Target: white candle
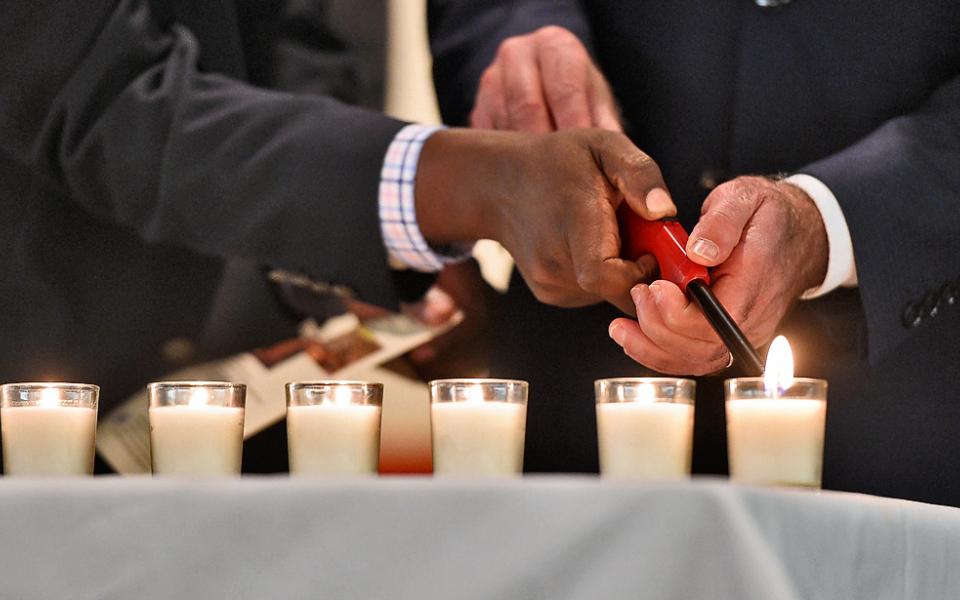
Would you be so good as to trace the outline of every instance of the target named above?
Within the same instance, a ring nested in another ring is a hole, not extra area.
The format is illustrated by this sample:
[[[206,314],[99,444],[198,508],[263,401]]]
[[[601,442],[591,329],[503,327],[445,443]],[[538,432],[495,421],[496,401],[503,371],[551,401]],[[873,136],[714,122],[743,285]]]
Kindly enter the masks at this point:
[[[99,389],[96,385],[65,383],[16,383],[2,385],[2,407],[0,411],[4,467],[6,475],[87,475],[93,472],[98,397]]]
[[[351,474],[376,473],[378,468],[381,407],[374,405],[323,403],[314,405],[288,406],[287,427],[290,474]]]
[[[732,399],[727,401],[727,421],[729,460],[732,476],[739,481],[758,484],[776,484],[819,487],[821,479],[822,454],[826,408],[826,401],[821,399],[783,398],[779,399]]]
[[[664,479],[685,477],[689,474],[691,452],[694,409],[693,405],[679,402],[652,402],[611,402],[597,404],[597,419],[601,473],[605,476],[624,478]]]
[[[239,474],[241,469],[244,420],[245,385],[225,382],[156,382],[148,385],[149,416],[153,473],[157,475],[198,476],[218,476]]]
[[[770,345],[763,378],[730,379],[726,383],[726,413],[729,463],[731,478],[744,483],[820,487],[823,457],[827,382],[819,379],[794,378],[792,352],[786,339],[780,336]]]
[[[223,406],[197,406],[182,405],[151,407],[149,411],[153,471],[157,474],[172,475],[212,476],[238,474],[241,468],[244,413],[243,408]]]
[[[465,402],[441,402],[432,404],[433,450],[434,474],[478,475],[512,475],[522,472],[526,409],[526,405],[510,402],[469,401]]]
[[[92,473],[94,461],[96,410],[84,407],[44,406],[21,406],[0,408],[0,422],[2,430],[4,469],[7,475],[83,475]]]

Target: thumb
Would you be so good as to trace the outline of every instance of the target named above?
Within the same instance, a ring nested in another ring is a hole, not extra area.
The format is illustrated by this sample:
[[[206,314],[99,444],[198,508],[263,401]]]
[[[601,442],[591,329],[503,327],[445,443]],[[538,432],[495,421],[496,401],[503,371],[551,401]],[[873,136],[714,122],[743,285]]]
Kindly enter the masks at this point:
[[[741,182],[734,180],[718,187],[710,194],[704,203],[700,220],[690,234],[686,248],[689,257],[695,262],[705,266],[715,266],[725,261],[740,241],[744,228],[760,204],[761,194],[755,193]]]
[[[659,168],[652,158],[641,151],[623,134],[604,132],[594,147],[597,162],[608,180],[621,193],[632,210],[647,220],[655,220],[676,214],[676,208],[668,192]]]

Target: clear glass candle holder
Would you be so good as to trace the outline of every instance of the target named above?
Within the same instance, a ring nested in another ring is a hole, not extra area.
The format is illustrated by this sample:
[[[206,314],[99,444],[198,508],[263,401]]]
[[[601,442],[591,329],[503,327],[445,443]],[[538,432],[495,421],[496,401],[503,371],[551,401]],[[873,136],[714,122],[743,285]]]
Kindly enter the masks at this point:
[[[693,433],[695,381],[686,379],[648,377],[644,378],[614,378],[595,381],[598,441],[601,474],[605,477],[641,479],[673,479],[687,477],[690,473]]]
[[[148,390],[152,466],[154,475],[199,476],[239,475],[241,468],[246,385],[215,381],[174,381],[149,383]]]
[[[5,474],[48,476],[71,475],[90,475],[93,471],[99,387],[91,384],[65,383],[18,383],[4,384],[0,390],[0,426],[2,430],[3,461]]]
[[[289,469],[292,475],[331,475],[374,474],[378,472],[383,384],[355,381],[321,381],[286,384]]]
[[[795,378],[790,386],[783,389],[767,387],[761,377],[727,379],[725,386],[727,432],[730,475],[733,480],[753,484],[795,486],[817,488],[821,486],[827,390],[827,382],[821,379]]]
[[[434,473],[438,475],[471,476],[515,476],[522,472],[528,386],[526,381],[499,379],[448,379],[430,381],[431,414]]]

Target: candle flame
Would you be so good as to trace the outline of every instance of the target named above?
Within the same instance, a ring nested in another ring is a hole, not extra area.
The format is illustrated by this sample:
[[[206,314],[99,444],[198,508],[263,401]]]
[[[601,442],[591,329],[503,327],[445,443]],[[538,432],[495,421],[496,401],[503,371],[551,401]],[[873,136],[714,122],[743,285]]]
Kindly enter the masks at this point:
[[[774,339],[769,348],[765,365],[764,376],[764,387],[769,391],[782,391],[792,386],[794,377],[793,369],[794,363],[792,351],[788,341],[782,334]]]
[[[56,407],[60,405],[60,397],[59,390],[53,387],[47,387],[42,390],[40,399],[38,405],[42,407]]]
[[[200,407],[208,405],[209,397],[207,391],[201,388],[197,388],[192,391],[188,405],[192,407]]]
[[[477,385],[472,385],[467,388],[466,392],[467,402],[474,403],[481,403],[484,401],[483,394],[483,390],[481,386]]]
[[[649,383],[642,383],[637,387],[635,401],[642,403],[653,403],[656,399],[655,389],[653,385]]]
[[[339,386],[335,388],[334,395],[334,403],[339,406],[343,406],[351,404],[352,392],[350,388],[346,386]]]

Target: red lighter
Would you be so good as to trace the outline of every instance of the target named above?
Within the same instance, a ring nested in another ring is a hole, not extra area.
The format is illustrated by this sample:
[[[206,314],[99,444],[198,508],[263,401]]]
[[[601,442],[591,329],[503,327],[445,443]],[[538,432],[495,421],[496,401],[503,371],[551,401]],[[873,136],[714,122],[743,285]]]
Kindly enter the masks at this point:
[[[630,260],[636,260],[646,253],[655,257],[659,266],[661,278],[675,284],[697,303],[736,361],[749,374],[759,376],[763,371],[763,366],[755,349],[709,288],[710,276],[707,268],[694,262],[688,257],[685,249],[689,235],[676,219],[647,221],[632,211],[624,201],[617,211],[621,240],[622,256]]]

